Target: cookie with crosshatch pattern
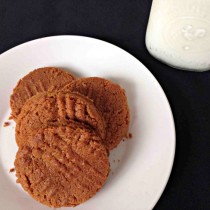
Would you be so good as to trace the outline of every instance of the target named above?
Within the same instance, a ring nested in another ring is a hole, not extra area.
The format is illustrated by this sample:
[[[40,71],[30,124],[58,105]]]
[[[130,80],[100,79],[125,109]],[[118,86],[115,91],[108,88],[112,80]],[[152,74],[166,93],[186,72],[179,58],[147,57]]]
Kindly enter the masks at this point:
[[[16,121],[18,116],[20,113],[23,106],[27,100],[38,93],[46,91],[57,91],[62,88],[62,87],[68,83],[69,83],[75,79],[74,76],[69,73],[58,68],[52,67],[43,67],[45,68],[40,68],[33,71],[28,74],[21,79],[19,81],[15,88],[14,87],[13,92],[10,98],[10,104],[12,112],[11,114],[14,120]]]
[[[34,199],[47,206],[57,208],[67,206],[76,206],[86,201],[98,192],[104,184],[108,176],[110,168],[108,156],[108,152],[97,133],[92,130],[87,128],[81,124],[79,126],[72,121],[68,126],[49,126],[38,130],[31,135],[28,140],[29,144],[20,146],[16,156],[15,167],[17,179],[17,183],[21,184],[25,191],[29,193]]]

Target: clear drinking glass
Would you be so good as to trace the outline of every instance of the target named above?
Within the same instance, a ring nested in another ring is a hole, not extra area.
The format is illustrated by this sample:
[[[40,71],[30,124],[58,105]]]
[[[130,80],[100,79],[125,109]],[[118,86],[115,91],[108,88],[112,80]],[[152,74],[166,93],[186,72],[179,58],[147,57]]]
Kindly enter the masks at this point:
[[[176,68],[195,71],[201,71],[210,70],[210,0],[153,0],[146,36],[146,45],[149,52],[156,58]]]

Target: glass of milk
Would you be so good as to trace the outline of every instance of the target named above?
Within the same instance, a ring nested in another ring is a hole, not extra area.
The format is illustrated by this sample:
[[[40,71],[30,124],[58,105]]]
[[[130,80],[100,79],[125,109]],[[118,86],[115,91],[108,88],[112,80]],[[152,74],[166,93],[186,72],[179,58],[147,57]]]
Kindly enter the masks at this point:
[[[173,67],[186,70],[199,71],[203,71],[210,70],[210,0],[153,0],[147,31],[146,36],[146,45],[149,52],[156,58]]]

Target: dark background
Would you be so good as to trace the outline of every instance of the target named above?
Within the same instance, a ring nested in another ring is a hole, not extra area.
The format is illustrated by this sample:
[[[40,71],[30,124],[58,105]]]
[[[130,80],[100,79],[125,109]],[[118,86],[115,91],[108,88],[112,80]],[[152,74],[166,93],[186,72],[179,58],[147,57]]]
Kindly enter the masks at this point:
[[[188,72],[176,70],[161,63],[154,59],[147,51],[145,47],[145,34],[152,0],[50,0],[46,1],[42,0],[17,0],[0,0],[0,54],[11,48],[24,42],[46,36],[61,35],[67,34],[88,36],[101,39],[112,43],[124,49],[133,55],[143,63],[155,76],[163,88],[168,98],[171,105],[176,125],[177,143],[175,161],[170,179],[164,192],[154,209],[159,210],[206,210],[210,209],[210,72],[200,73]]]

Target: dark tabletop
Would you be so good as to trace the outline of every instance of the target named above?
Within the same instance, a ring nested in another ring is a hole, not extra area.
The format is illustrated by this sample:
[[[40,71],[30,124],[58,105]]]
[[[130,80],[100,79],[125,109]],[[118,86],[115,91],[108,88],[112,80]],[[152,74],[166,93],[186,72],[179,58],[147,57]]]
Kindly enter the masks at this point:
[[[200,73],[188,72],[176,70],[157,61],[147,51],[145,45],[145,34],[152,0],[50,0],[46,1],[42,0],[0,0],[0,54],[11,48],[24,42],[42,37],[67,34],[72,35],[83,35],[101,39],[114,44],[124,49],[133,55],[138,59],[150,70],[160,83],[166,94],[171,105],[175,121],[176,129],[176,153],[175,160],[171,176],[164,192],[154,209],[159,210],[206,210],[210,209],[210,72]]]

